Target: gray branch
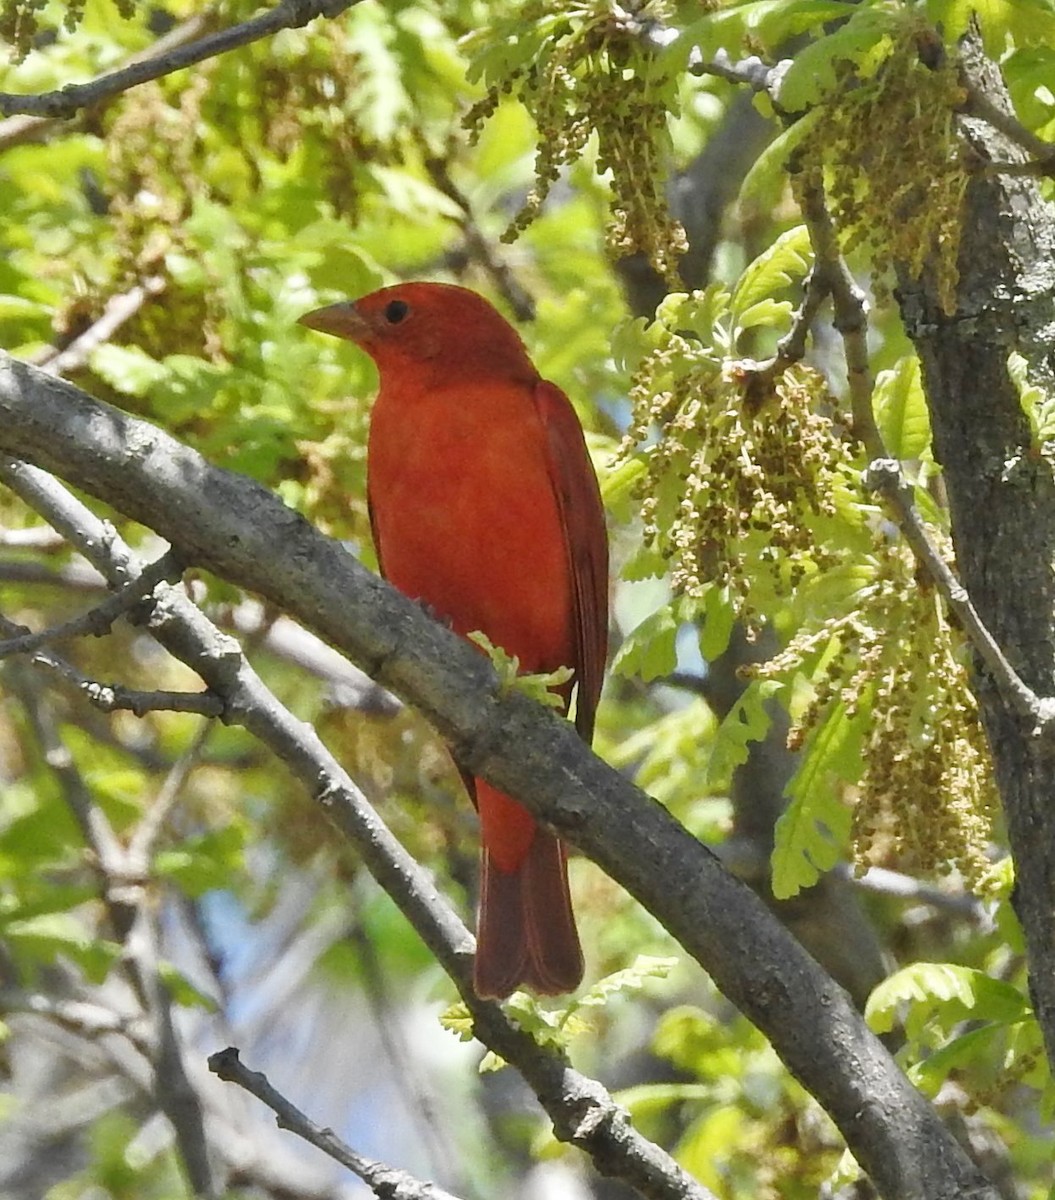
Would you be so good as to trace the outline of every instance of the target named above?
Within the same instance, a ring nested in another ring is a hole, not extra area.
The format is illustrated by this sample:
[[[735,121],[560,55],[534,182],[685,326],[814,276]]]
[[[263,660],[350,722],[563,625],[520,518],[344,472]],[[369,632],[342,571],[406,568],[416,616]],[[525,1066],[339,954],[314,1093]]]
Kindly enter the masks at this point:
[[[467,769],[517,798],[556,832],[590,856],[649,909],[708,971],[725,994],[764,1031],[788,1066],[834,1118],[855,1156],[884,1196],[906,1200],[995,1200],[996,1191],[967,1158],[925,1099],[912,1087],[842,991],[798,945],[747,887],[735,879],[660,806],[589,752],[568,724],[518,693],[499,695],[493,671],[483,657],[357,563],[340,544],[323,536],[259,484],[212,466],[161,430],[91,399],[71,386],[0,355],[0,448],[54,472],[159,533],[185,557],[294,614],[430,719]],[[602,1170],[612,1170],[611,1154],[624,1155],[617,1125],[598,1123],[597,1084],[581,1078],[567,1085],[568,1068],[547,1061],[523,1069],[545,1105],[561,1082],[568,1088],[557,1134],[584,1143]],[[499,1006],[477,1003],[473,1010],[480,1037],[512,1062],[524,1055]],[[335,799],[331,783],[316,773],[316,794],[325,802]],[[462,971],[468,964],[470,940],[461,934]],[[404,887],[401,871],[388,862],[381,865]],[[599,1127],[607,1135],[599,1146],[592,1140]]]
[[[237,1049],[230,1047],[211,1055],[208,1061],[209,1069],[221,1079],[235,1084],[257,1098],[275,1113],[279,1127],[291,1131],[349,1169],[365,1183],[380,1200],[457,1200],[451,1194],[431,1183],[419,1180],[407,1172],[361,1154],[349,1146],[330,1129],[320,1127],[273,1087],[262,1072],[250,1070],[241,1061]]]
[[[1027,360],[1030,383],[1055,396],[1053,305],[1055,298],[1055,209],[1042,201],[1035,179],[978,172],[972,176],[964,203],[955,312],[945,312],[934,272],[926,269],[918,280],[901,271],[897,293],[905,329],[919,356],[933,432],[935,456],[942,465],[959,576],[981,620],[1026,688],[1042,698],[1055,694],[1055,474],[1045,448],[1036,445],[1008,361],[1013,350]],[[1055,1063],[1055,963],[1052,904],[1055,893],[1055,841],[1051,802],[1052,746],[1050,737],[1038,737],[1035,717],[1010,700],[999,670],[983,658],[976,671],[976,691],[992,754],[1016,870],[1014,904],[1025,931],[1033,1003],[1051,1061]],[[987,97],[983,118],[962,116],[959,125],[969,152],[979,163],[1023,160],[1026,152],[996,131],[993,111],[1012,112],[997,66],[987,61],[975,38],[963,47],[964,69],[974,97],[968,113],[978,110],[978,96]]]
[[[571,1069],[562,1055],[539,1046],[494,1003],[477,999],[472,990],[472,937],[432,884],[430,877],[403,849],[311,728],[287,711],[262,683],[234,640],[219,632],[179,588],[164,584],[149,620],[150,631],[168,651],[194,669],[224,701],[224,720],[241,725],[268,746],[319,802],[357,848],[369,870],[393,898],[457,986],[474,1019],[477,1037],[522,1072],[551,1118],[557,1136],[580,1147],[593,1158],[599,1170],[625,1181],[650,1200],[713,1200],[712,1196],[661,1149],[633,1128],[626,1113],[598,1083]],[[19,494],[53,525],[62,529],[113,585],[140,569],[130,548],[51,476],[35,467],[20,464],[12,481]],[[321,543],[338,549],[346,566],[355,561],[335,544],[324,538]],[[287,512],[270,494],[256,487],[257,494]],[[470,654],[475,668],[483,665],[478,656]],[[239,486],[252,483],[232,475]],[[433,625],[411,604],[412,611]]]
[[[177,556],[168,552],[155,562],[149,565],[134,579],[113,593],[98,605],[59,625],[34,633],[26,631],[6,636],[0,643],[0,660],[8,656],[28,654],[48,644],[69,640],[87,635],[98,637],[108,633],[115,622],[152,593],[160,582],[176,580],[183,572]]]
[[[319,16],[336,17],[359,0],[282,0],[275,8],[239,24],[131,63],[125,67],[82,84],[71,84],[50,92],[33,95],[0,93],[0,115],[8,117],[18,114],[41,117],[67,117],[142,83],[162,77],[228,51],[272,35],[282,29],[301,27]]]

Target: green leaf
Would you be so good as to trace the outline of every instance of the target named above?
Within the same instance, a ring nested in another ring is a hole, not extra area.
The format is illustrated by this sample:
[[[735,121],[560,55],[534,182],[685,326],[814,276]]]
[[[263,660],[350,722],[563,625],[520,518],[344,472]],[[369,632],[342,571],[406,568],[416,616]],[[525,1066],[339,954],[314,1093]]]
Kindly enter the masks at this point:
[[[704,599],[704,610],[700,617],[698,638],[700,651],[706,663],[714,662],[727,650],[736,620],[736,613],[728,586],[718,587],[713,585],[708,587]]]
[[[741,205],[760,202],[763,196],[772,193],[782,191],[786,183],[786,167],[790,155],[811,132],[823,115],[822,110],[816,109],[806,113],[778,134],[757,157],[745,175],[740,187],[739,200]]]
[[[786,789],[791,801],[777,822],[772,860],[772,889],[777,899],[786,899],[815,884],[822,873],[834,867],[850,835],[851,811],[841,798],[841,784],[856,781],[862,769],[861,748],[868,713],[861,710],[852,719],[847,713],[845,703],[840,700],[831,705],[822,722],[809,739],[798,768]]]
[[[246,830],[240,825],[233,822],[198,836],[186,838],[176,847],[160,851],[154,858],[154,869],[156,873],[177,883],[192,897],[198,897],[210,890],[228,887],[232,876],[242,869]]]
[[[50,912],[0,923],[0,930],[15,949],[42,963],[51,964],[59,954],[67,956],[80,966],[92,982],[100,982],[119,953],[119,948],[115,943],[91,936],[74,914],[65,912]]]
[[[764,740],[772,720],[764,705],[781,689],[781,683],[769,680],[753,680],[747,687],[722,721],[716,733],[708,762],[704,786],[722,786],[727,784],[733,770],[748,760],[748,743]]]
[[[1008,356],[1008,372],[1018,393],[1020,405],[1029,422],[1034,444],[1038,446],[1055,439],[1055,394],[1049,395],[1029,379],[1029,362],[1020,353],[1013,351]]]
[[[23,296],[0,293],[0,321],[16,319],[36,318],[50,316],[51,310],[50,306],[44,302]]]
[[[792,113],[805,112],[841,85],[840,73],[846,63],[854,64],[860,78],[869,78],[886,55],[890,37],[903,19],[897,11],[880,7],[859,6],[849,20],[826,36],[807,45],[795,55],[791,65],[781,80],[777,101],[784,111]]]
[[[675,1147],[675,1155],[679,1163],[707,1187],[721,1195],[726,1174],[724,1167],[735,1152],[733,1148],[744,1145],[749,1118],[745,1109],[734,1105],[727,1104],[710,1107],[690,1125]]]
[[[744,1071],[744,1047],[741,1041],[730,1038],[730,1030],[712,1015],[695,1006],[681,1005],[662,1013],[652,1042],[655,1053],[678,1069],[701,1079],[735,1079]]]
[[[879,1034],[893,1029],[900,1011],[905,1008],[905,1031],[913,1042],[920,1042],[925,1026],[932,1024],[939,1033],[948,1033],[960,1022],[967,1019],[992,1021],[1003,1025],[1019,1021],[1032,1012],[1025,996],[1012,984],[991,977],[983,971],[950,963],[920,962],[903,968],[877,986],[867,1001],[865,1016],[870,1027]]]
[[[706,1084],[680,1083],[651,1083],[633,1086],[613,1093],[613,1098],[627,1109],[635,1120],[661,1113],[673,1105],[689,1101],[705,1101],[714,1099],[714,1088]]]
[[[797,34],[814,32],[829,23],[841,22],[854,13],[855,5],[847,0],[776,0],[769,7],[769,12],[762,12],[755,24],[758,35],[765,45],[772,47]]]
[[[794,610],[800,621],[816,624],[838,617],[860,606],[865,600],[863,593],[875,583],[879,565],[874,555],[869,554],[846,560],[818,573],[804,582],[797,591],[794,600]]]
[[[181,1006],[200,1009],[209,1012],[216,1012],[220,1010],[215,998],[201,991],[181,972],[169,962],[163,961],[158,965],[158,973],[173,1001]]]
[[[647,469],[644,459],[637,456],[632,456],[614,468],[599,473],[599,478],[603,503],[606,508],[613,511],[618,507],[630,502],[639,481],[645,476]]]
[[[569,1017],[583,1008],[604,1007],[614,996],[639,989],[650,979],[665,979],[679,963],[676,957],[642,955],[637,956],[632,964],[603,978],[593,985],[582,995],[573,1001],[561,1023],[562,1027]]]
[[[929,18],[943,30],[947,43],[953,44],[967,31],[973,17],[977,19],[986,53],[997,61],[1004,55],[1009,41],[1018,46],[1048,46],[1055,40],[1055,11],[1047,0],[927,0],[926,9]]]
[[[791,310],[790,304],[774,301],[773,295],[803,278],[810,269],[813,257],[806,225],[799,225],[787,231],[745,268],[733,290],[731,298],[731,311],[737,331],[760,324],[777,324],[785,321]]]
[[[629,633],[614,657],[611,670],[615,674],[630,677],[638,677],[646,682],[672,674],[676,666],[676,636],[681,623],[676,614],[678,602],[671,602],[645,619]]]
[[[776,300],[771,297],[766,297],[749,307],[740,314],[736,327],[736,335],[740,334],[747,330],[758,328],[771,328],[778,329],[789,325],[794,308],[790,301]]]
[[[504,694],[516,690],[547,706],[560,709],[564,707],[565,701],[555,690],[570,682],[574,675],[572,668],[563,666],[552,672],[525,674],[520,673],[518,657],[508,653],[496,645],[481,631],[472,631],[466,636],[488,655],[498,676],[500,692]]]
[[[144,397],[152,387],[164,381],[168,373],[163,365],[135,346],[119,346],[107,342],[95,348],[88,361],[92,371],[117,391],[138,398]]]
[[[931,439],[929,416],[921,379],[919,360],[914,354],[901,358],[892,369],[881,372],[877,377],[872,400],[873,412],[886,450],[892,457],[903,460],[923,457],[929,448]]]
[[[473,1040],[475,1036],[475,1027],[473,1018],[465,1002],[459,1000],[451,1005],[439,1015],[439,1023],[441,1027],[452,1033],[462,1042],[468,1042]]]
[[[936,1096],[952,1071],[967,1069],[980,1062],[994,1061],[1001,1057],[1002,1045],[1006,1037],[1006,1026],[990,1023],[953,1038],[945,1045],[909,1068],[908,1074],[913,1083],[928,1097]]]
[[[761,41],[766,49],[772,49],[796,34],[815,31],[828,22],[839,21],[853,11],[853,5],[839,0],[748,0],[748,3],[732,3],[718,7],[685,27],[679,40],[684,43],[684,54],[690,46],[698,46],[705,57],[712,57],[715,51],[723,47],[729,49],[749,38],[753,41]]]

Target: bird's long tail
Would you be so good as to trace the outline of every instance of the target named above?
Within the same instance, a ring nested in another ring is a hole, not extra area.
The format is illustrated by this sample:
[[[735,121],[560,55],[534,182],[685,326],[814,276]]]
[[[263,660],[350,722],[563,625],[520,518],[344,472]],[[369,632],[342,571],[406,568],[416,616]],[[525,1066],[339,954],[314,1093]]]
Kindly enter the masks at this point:
[[[481,895],[474,974],[474,989],[480,997],[505,998],[521,984],[542,995],[556,995],[574,990],[583,978],[583,959],[571,904],[564,847],[555,836],[539,826],[522,807],[478,779],[476,793],[483,829]]]

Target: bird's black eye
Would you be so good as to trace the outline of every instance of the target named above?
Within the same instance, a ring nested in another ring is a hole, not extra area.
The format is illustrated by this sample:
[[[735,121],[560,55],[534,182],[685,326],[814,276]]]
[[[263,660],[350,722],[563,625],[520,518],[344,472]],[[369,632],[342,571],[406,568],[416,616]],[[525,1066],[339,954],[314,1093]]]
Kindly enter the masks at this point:
[[[384,311],[385,318],[391,324],[397,324],[403,321],[409,312],[409,307],[407,303],[401,300],[393,300],[389,302]]]

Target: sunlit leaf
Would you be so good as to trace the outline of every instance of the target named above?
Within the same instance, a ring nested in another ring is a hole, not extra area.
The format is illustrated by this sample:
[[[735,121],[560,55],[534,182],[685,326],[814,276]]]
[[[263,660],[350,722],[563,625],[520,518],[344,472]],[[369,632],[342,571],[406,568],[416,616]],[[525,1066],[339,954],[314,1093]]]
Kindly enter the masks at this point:
[[[892,1030],[899,1017],[903,1017],[907,1034],[914,1040],[920,1039],[925,1025],[932,1024],[940,1033],[949,1033],[956,1024],[966,1019],[983,1020],[1006,1024],[1022,1020],[1030,1011],[1029,1004],[1020,990],[1009,983],[993,978],[980,970],[951,963],[920,962],[903,968],[877,986],[869,998],[865,1012],[869,1024],[877,1033]]]
[[[641,622],[625,639],[614,657],[611,670],[615,673],[627,676],[636,676],[647,682],[671,674],[676,666],[676,638],[681,622],[676,615],[677,604],[668,604]]]
[[[893,457],[904,460],[922,457],[929,448],[931,435],[928,410],[921,380],[919,360],[913,355],[901,358],[893,369],[881,372],[877,377],[872,402],[877,425],[887,452]]]
[[[778,325],[785,322],[792,308],[787,302],[775,302],[773,295],[801,280],[809,270],[812,260],[808,230],[803,224],[785,232],[745,269],[733,290],[730,303],[734,322],[738,328],[749,328],[754,325]]]
[[[775,897],[787,898],[816,883],[822,873],[836,865],[849,833],[851,813],[841,794],[842,785],[857,779],[862,769],[860,750],[865,724],[862,713],[850,717],[841,699],[832,705],[819,727],[810,738],[799,765],[786,790],[790,801],[777,823],[772,861],[773,870],[772,885]]]

